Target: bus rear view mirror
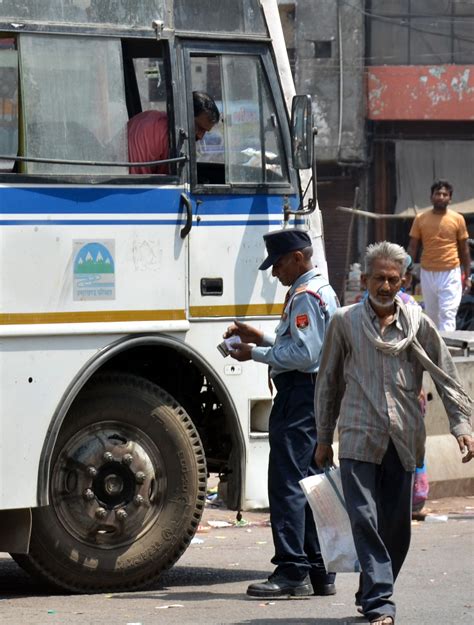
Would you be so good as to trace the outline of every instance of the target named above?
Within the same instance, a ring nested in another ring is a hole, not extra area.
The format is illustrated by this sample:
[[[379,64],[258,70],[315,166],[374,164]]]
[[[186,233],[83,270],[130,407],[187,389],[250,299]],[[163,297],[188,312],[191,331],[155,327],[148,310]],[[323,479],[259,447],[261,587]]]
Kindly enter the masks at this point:
[[[292,146],[292,156],[295,169],[308,169],[312,167],[313,155],[313,135],[312,112],[311,95],[293,96],[292,107],[291,124]]]

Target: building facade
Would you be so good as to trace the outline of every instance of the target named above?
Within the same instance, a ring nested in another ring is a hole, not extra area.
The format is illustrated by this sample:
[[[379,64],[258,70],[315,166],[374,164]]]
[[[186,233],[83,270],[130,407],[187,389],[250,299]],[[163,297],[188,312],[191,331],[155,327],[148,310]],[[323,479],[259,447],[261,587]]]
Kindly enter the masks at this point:
[[[279,2],[288,49],[292,62],[297,93],[311,93],[314,97],[314,112],[318,133],[319,203],[323,213],[330,277],[339,295],[343,296],[348,264],[360,258],[367,243],[387,237],[405,246],[414,211],[430,206],[429,188],[434,178],[447,178],[454,186],[453,207],[464,213],[473,237],[474,218],[474,0],[295,0]],[[369,213],[369,217],[357,216],[337,208],[355,206]]]

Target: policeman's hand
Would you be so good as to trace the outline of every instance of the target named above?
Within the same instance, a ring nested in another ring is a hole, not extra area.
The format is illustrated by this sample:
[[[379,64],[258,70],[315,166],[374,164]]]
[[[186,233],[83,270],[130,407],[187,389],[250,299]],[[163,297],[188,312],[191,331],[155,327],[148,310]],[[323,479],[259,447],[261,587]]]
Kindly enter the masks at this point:
[[[239,343],[235,345],[233,349],[229,352],[231,357],[241,362],[251,360],[252,358],[251,351],[252,353],[252,346],[247,343],[243,342],[244,343]]]
[[[263,332],[253,327],[248,324],[235,320],[233,324],[229,326],[224,334],[224,338],[228,338],[234,335],[238,335],[243,343],[252,343],[256,345],[261,345],[263,338]]]
[[[462,435],[457,437],[458,444],[461,452],[463,454],[462,462],[465,463],[469,462],[474,456],[474,440],[471,436],[467,435]]]
[[[327,466],[333,466],[333,450],[331,445],[323,444],[318,443],[316,448],[315,455],[315,461],[319,469],[323,469]]]

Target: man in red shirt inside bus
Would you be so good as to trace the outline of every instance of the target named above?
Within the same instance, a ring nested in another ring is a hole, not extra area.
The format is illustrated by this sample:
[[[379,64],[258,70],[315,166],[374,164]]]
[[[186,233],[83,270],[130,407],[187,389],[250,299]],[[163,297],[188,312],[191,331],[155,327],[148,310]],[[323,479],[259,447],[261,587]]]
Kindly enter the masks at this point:
[[[166,113],[159,111],[149,110],[138,114],[128,121],[128,139],[129,161],[136,163],[169,159],[169,138],[168,117]],[[207,93],[194,91],[193,100],[195,127],[195,139],[200,141],[209,130],[219,121],[220,113],[213,99]],[[169,174],[169,165],[165,163],[160,165],[130,167],[130,174]]]

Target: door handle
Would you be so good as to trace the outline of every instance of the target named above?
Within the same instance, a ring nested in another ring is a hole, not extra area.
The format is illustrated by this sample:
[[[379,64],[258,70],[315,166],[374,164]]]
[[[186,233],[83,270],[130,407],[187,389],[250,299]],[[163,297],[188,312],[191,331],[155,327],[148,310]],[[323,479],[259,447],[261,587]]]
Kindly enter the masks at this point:
[[[181,230],[180,235],[183,240],[189,233],[192,227],[192,203],[188,197],[185,193],[181,193],[180,198],[186,209],[186,222]]]
[[[201,296],[223,296],[223,278],[201,278],[200,284]]]

